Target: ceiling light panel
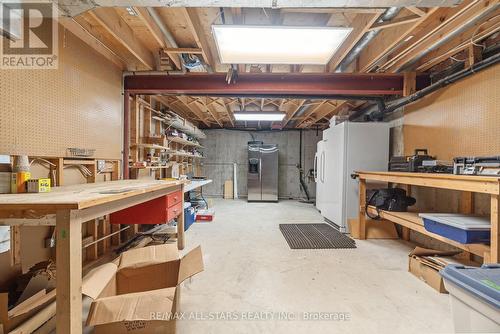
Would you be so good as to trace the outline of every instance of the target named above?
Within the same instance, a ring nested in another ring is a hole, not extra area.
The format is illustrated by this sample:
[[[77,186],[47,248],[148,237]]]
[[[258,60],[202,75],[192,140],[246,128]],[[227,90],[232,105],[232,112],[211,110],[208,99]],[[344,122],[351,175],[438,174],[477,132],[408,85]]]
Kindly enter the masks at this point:
[[[285,115],[284,113],[269,113],[259,112],[253,113],[245,112],[242,112],[238,113],[234,113],[235,120],[240,121],[281,121],[284,119]]]
[[[305,64],[326,65],[331,58],[352,30],[352,28],[336,27],[302,27],[280,26],[256,26],[234,25],[211,25],[218,50],[221,63],[226,64]]]

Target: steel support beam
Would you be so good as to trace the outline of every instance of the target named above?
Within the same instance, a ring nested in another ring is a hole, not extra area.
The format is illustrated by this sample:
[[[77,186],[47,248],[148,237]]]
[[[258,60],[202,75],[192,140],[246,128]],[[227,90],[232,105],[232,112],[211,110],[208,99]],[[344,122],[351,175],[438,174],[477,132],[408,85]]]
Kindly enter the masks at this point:
[[[225,73],[191,73],[180,75],[152,74],[131,74],[124,77],[124,89],[131,94],[172,94],[197,95],[237,96],[241,97],[250,96],[278,96],[282,97],[293,96],[314,97],[319,96],[323,97],[356,96],[364,97],[371,96],[401,95],[403,91],[404,79],[403,74],[369,74],[347,73],[323,73],[319,74],[293,73],[282,74],[272,73],[243,73],[239,75],[234,83],[227,84]],[[427,77],[419,77],[417,81],[417,88],[423,88],[428,82]]]

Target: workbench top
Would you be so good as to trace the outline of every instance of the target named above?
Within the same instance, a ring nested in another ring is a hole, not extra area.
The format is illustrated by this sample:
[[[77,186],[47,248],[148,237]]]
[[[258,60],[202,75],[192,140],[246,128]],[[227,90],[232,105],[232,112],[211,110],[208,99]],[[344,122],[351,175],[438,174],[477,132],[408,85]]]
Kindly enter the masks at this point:
[[[76,210],[83,209],[155,191],[178,186],[185,183],[186,181],[139,180],[138,180],[119,180],[115,181],[83,184],[57,187],[52,188],[50,192],[46,193],[0,194],[0,210],[18,210],[41,209],[49,210],[68,209]]]
[[[494,176],[466,175],[460,175],[440,173],[425,173],[403,172],[385,172],[363,171],[356,171],[355,173],[361,179],[375,181],[388,182],[412,185],[428,187],[433,187],[445,189],[475,192],[500,195],[500,177]]]

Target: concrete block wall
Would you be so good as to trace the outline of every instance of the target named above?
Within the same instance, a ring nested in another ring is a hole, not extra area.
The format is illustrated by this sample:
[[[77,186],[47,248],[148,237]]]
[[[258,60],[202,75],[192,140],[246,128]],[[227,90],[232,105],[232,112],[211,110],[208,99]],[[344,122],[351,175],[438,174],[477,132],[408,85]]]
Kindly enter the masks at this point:
[[[299,165],[299,153],[300,131],[248,131],[218,130],[204,130],[207,136],[202,142],[206,158],[202,162],[202,173],[214,182],[203,188],[205,196],[222,196],[225,180],[233,180],[233,164],[237,163],[238,193],[239,197],[247,197],[247,141],[259,140],[269,144],[277,144],[279,148],[279,197],[297,199],[306,197],[300,189],[298,163]],[[302,162],[305,173],[312,168],[317,142],[322,138],[322,132],[313,130],[302,130]],[[311,196],[315,197],[315,184],[305,178]]]

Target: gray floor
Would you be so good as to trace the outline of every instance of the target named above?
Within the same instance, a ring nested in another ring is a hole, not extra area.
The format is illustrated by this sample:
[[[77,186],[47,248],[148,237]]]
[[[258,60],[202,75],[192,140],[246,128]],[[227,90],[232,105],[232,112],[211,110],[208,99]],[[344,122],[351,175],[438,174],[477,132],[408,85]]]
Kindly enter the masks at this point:
[[[412,247],[397,240],[377,240],[357,241],[358,249],[328,250],[290,250],[278,228],[279,223],[321,222],[321,217],[313,206],[292,201],[283,201],[279,203],[250,203],[240,200],[215,200],[216,218],[213,223],[195,223],[187,233],[187,250],[201,243],[204,255],[205,271],[185,283],[182,289],[181,308],[191,320],[183,320],[178,323],[180,333],[404,333],[448,333],[453,331],[448,296],[438,293],[407,272],[407,256]],[[305,316],[313,316],[322,314],[336,320],[304,320]]]

